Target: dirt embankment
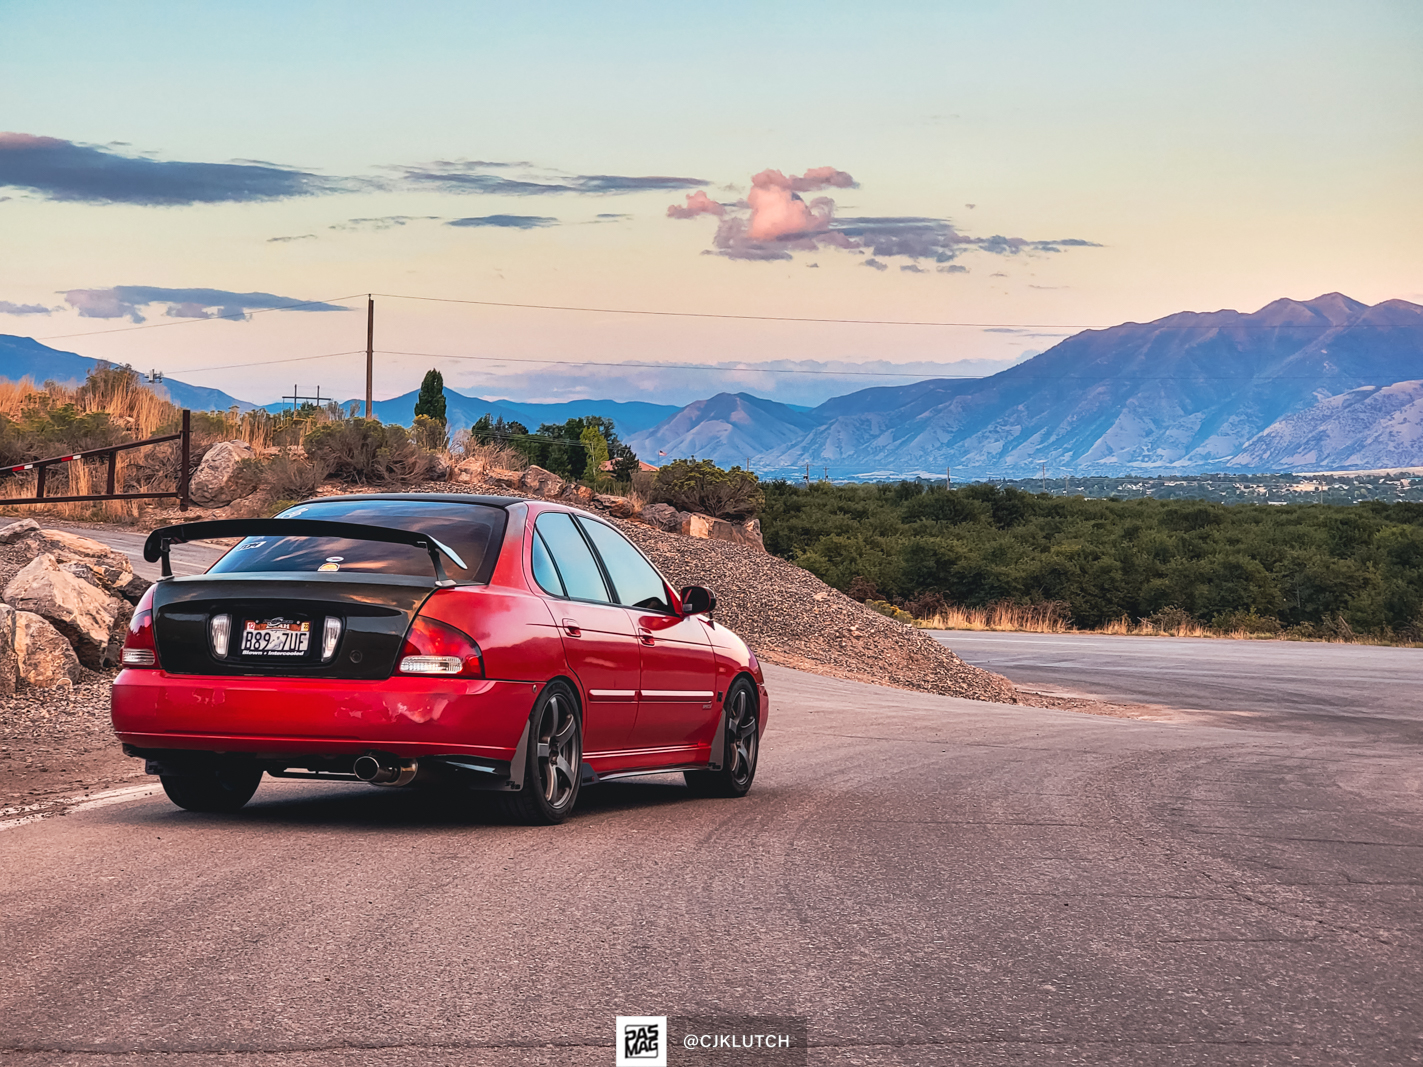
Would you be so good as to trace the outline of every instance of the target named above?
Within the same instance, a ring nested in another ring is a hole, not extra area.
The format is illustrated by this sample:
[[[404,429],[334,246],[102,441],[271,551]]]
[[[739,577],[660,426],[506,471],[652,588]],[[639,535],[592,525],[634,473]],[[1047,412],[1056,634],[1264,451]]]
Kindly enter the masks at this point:
[[[970,699],[1012,703],[1019,702],[1013,685],[1002,676],[971,666],[928,635],[889,618],[836,591],[805,570],[779,558],[745,546],[666,533],[632,522],[614,520],[676,587],[697,584],[711,588],[719,600],[715,618],[741,636],[761,658],[769,662],[821,674]]]

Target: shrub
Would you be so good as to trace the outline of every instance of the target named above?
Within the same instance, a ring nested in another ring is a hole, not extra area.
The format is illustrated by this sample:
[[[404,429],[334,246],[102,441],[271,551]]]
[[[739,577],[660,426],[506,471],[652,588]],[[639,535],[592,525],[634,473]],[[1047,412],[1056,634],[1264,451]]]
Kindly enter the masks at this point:
[[[317,426],[306,437],[303,443],[306,454],[313,462],[321,464],[334,476],[343,480],[365,483],[402,485],[416,482],[427,476],[432,468],[434,457],[420,448],[403,427],[362,419],[351,419]]]
[[[444,419],[418,414],[413,421],[412,434],[419,447],[434,452],[443,452],[448,450],[450,445],[450,436]]]
[[[1190,613],[1176,606],[1167,606],[1141,620],[1161,633],[1175,633],[1194,625],[1195,621]]]
[[[862,602],[881,599],[876,584],[871,580],[862,576],[855,576],[850,582],[846,591],[847,595],[852,599]]]
[[[328,473],[328,467],[322,462],[291,450],[281,450],[263,464],[262,480],[278,499],[302,499],[315,495]],[[244,460],[242,465],[262,461]]]
[[[1225,633],[1278,634],[1283,628],[1279,620],[1272,616],[1263,616],[1251,611],[1234,611],[1218,614],[1212,619],[1211,628]]]
[[[756,515],[765,504],[765,495],[755,475],[738,467],[723,470],[710,461],[675,460],[659,469],[652,481],[652,501],[670,504],[679,510],[700,513],[730,520],[742,520]]]
[[[866,606],[890,618],[908,625],[913,625],[915,618],[910,613],[888,602],[880,600],[866,601]]]

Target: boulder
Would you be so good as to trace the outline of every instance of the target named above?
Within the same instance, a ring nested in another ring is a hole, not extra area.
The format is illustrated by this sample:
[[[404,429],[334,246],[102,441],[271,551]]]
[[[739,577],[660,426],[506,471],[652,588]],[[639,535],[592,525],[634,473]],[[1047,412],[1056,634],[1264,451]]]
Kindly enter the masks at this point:
[[[569,501],[586,504],[592,502],[596,495],[590,487],[576,484],[569,484],[562,493]]]
[[[547,497],[556,497],[563,493],[566,484],[563,479],[544,469],[536,466],[531,466],[522,472],[519,483],[523,488],[538,496]]]
[[[13,644],[18,680],[38,688],[71,687],[83,679],[83,669],[73,649],[63,635],[43,617],[29,611],[16,611]]]
[[[0,545],[8,545],[27,538],[38,532],[40,528],[37,522],[32,519],[24,519],[7,525],[0,529]]]
[[[753,519],[754,527],[739,525],[726,520],[701,514],[682,513],[680,532],[693,537],[718,540],[745,545],[765,551],[760,535],[759,522]]]
[[[486,480],[510,488],[521,488],[524,472],[513,470],[497,468],[486,468],[483,473]]]
[[[594,499],[596,503],[614,517],[626,519],[631,518],[636,514],[636,508],[634,504],[629,498],[608,494],[598,494]]]
[[[52,554],[42,553],[14,576],[3,592],[4,601],[22,613],[33,613],[45,619],[71,644],[80,661],[93,669],[103,667],[108,652],[112,630],[120,611],[121,600],[105,593],[102,589],[63,569]]]
[[[17,612],[6,604],[0,604],[0,697],[8,696],[14,693],[17,678],[17,661],[14,646]]]
[[[448,459],[444,455],[435,454],[431,460],[427,478],[431,481],[439,482],[451,480],[453,468]]]
[[[250,480],[241,476],[238,467],[243,460],[255,458],[256,454],[251,445],[241,439],[217,443],[207,450],[197,470],[190,479],[189,491],[191,500],[200,507],[224,507],[233,501],[252,492],[256,487]]]
[[[108,593],[136,601],[151,583],[134,575],[128,557],[93,539],[60,530],[44,529],[36,532],[29,540],[37,553],[48,553],[77,576],[96,585]]]
[[[642,520],[646,525],[669,532],[680,532],[682,525],[682,513],[670,505],[663,503],[645,505],[642,511]]]

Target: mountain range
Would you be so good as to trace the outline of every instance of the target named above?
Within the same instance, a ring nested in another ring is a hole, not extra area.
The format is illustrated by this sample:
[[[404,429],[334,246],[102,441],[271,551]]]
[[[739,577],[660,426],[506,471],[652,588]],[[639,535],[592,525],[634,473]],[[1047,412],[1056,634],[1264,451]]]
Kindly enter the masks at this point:
[[[12,335],[0,335],[0,377],[16,381],[26,377],[38,384],[47,381],[76,384],[81,383],[100,360],[51,348],[32,338]],[[174,403],[193,410],[226,410],[234,406],[244,411],[258,406],[235,398],[218,389],[191,385],[166,377],[160,386]]]
[[[624,440],[645,460],[696,456],[727,466],[748,463],[761,474],[827,468],[837,477],[939,476],[950,467],[959,478],[1023,477],[1040,471],[1131,475],[1217,471],[1360,470],[1423,464],[1423,306],[1398,299],[1369,305],[1334,292],[1308,301],[1279,299],[1254,312],[1188,312],[1076,334],[1028,360],[981,379],[928,379],[909,385],[862,389],[805,409],[741,393],[723,393],[680,407],[636,401],[579,400],[547,404],[481,399],[445,389],[450,429],[469,426],[484,413],[529,427],[594,414],[613,418]],[[0,336],[0,377],[81,381],[97,361],[22,337]],[[223,392],[168,379],[162,385],[175,402],[197,409],[254,407]],[[416,390],[374,405],[382,421],[411,423]]]
[[[956,472],[965,477],[1020,477],[1040,470],[1127,474],[1176,471],[1368,468],[1423,462],[1423,404],[1418,403],[1418,380],[1423,378],[1423,306],[1395,299],[1370,306],[1333,292],[1309,301],[1277,300],[1256,311],[1181,312],[1158,320],[1078,333],[1029,360],[983,379],[928,380],[904,386],[866,389],[829,400],[805,414],[742,394],[723,394],[695,403],[627,441],[640,455],[695,456],[725,464],[750,462],[760,472],[809,466],[843,476]]]

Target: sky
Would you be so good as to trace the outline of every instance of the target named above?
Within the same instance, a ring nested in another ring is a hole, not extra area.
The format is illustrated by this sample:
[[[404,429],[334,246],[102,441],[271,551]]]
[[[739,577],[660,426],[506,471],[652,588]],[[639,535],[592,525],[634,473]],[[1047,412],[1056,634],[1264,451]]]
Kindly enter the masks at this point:
[[[1368,303],[1423,295],[1423,4],[1399,2],[1026,2],[540,3],[47,3],[0,1],[0,331],[269,403],[294,388],[353,398],[363,393],[366,293],[376,293],[376,397],[408,392],[432,365],[460,392],[535,401],[594,396],[678,403],[737,388],[793,403],[926,376],[988,373],[1045,349],[1077,329],[1340,291]]]

